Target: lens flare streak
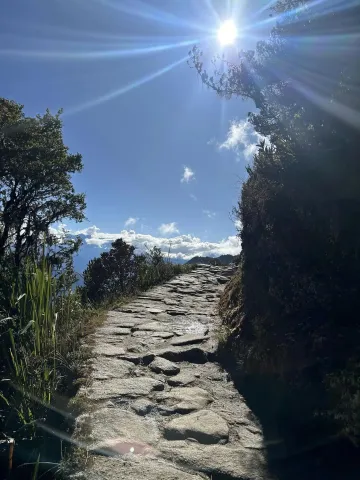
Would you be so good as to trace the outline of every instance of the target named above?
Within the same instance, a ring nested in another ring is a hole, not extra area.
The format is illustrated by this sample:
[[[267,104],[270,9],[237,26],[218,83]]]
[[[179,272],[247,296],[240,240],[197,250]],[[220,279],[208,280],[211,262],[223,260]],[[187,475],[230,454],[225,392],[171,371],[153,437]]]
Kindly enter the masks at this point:
[[[132,83],[118,89],[114,91],[108,93],[88,102],[82,104],[73,108],[65,109],[64,115],[70,115],[74,114],[103,103],[129,92],[134,89],[139,87],[159,77],[168,72],[177,66],[185,62],[188,58],[187,54],[186,56],[177,61],[170,64],[163,68],[141,78],[137,80]]]

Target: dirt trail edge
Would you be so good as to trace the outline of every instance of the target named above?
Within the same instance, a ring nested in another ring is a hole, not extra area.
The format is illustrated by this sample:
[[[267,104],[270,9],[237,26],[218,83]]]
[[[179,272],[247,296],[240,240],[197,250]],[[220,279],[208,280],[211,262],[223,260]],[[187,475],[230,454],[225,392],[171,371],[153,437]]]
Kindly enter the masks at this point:
[[[86,397],[92,408],[76,420],[78,430],[84,423],[90,428],[89,447],[93,458],[86,471],[75,476],[93,480],[166,480],[235,479],[258,480],[267,478],[263,437],[260,425],[224,371],[216,361],[216,331],[219,321],[216,311],[218,298],[231,273],[228,267],[203,266],[149,291],[121,309],[109,311],[105,324],[96,331],[90,386],[81,388],[79,394]]]

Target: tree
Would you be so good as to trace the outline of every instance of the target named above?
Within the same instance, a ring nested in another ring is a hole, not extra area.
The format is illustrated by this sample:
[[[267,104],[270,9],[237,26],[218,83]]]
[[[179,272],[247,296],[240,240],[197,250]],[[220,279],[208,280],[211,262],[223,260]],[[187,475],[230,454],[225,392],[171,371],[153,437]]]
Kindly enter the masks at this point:
[[[23,111],[23,106],[13,101],[1,98],[0,103],[0,261],[9,250],[17,267],[27,255],[37,255],[40,244],[50,237],[50,225],[65,219],[84,220],[85,200],[84,194],[76,193],[71,180],[72,175],[82,171],[82,158],[80,154],[70,154],[63,142],[62,130],[61,111],[54,115],[47,110],[44,116],[26,117]]]
[[[251,374],[276,375],[292,380],[301,378],[300,385],[312,385],[321,390],[324,384],[351,385],[341,396],[342,411],[334,404],[334,416],[341,419],[341,428],[350,426],[359,435],[359,422],[352,422],[359,405],[359,388],[348,378],[353,378],[360,364],[360,289],[358,280],[360,271],[360,169],[357,141],[360,125],[360,98],[358,92],[360,81],[359,57],[360,38],[356,34],[360,18],[360,6],[335,0],[317,3],[297,0],[280,0],[272,7],[278,21],[268,40],[258,42],[255,51],[240,52],[237,63],[217,58],[217,67],[211,75],[207,73],[203,53],[196,47],[191,53],[192,62],[205,84],[224,97],[238,96],[253,100],[256,110],[249,114],[249,121],[264,140],[260,143],[252,165],[248,165],[248,179],[243,185],[237,213],[242,223],[241,287],[237,286],[238,306],[234,309],[234,295],[230,295],[233,317],[225,319],[232,325],[238,353],[245,371]],[[317,48],[310,48],[313,41]]]
[[[121,239],[118,239],[112,243],[111,251],[102,253],[99,257],[90,261],[84,273],[84,283],[85,289],[88,299],[95,302],[99,302],[106,299],[111,300],[118,296],[131,293],[135,289],[136,285],[137,266],[136,257],[134,253],[135,247],[129,245]]]

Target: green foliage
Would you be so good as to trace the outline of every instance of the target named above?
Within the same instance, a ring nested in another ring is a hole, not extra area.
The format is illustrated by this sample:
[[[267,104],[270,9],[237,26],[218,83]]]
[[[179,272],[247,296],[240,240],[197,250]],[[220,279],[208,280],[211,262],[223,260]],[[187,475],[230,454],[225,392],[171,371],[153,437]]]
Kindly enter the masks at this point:
[[[65,218],[80,221],[84,219],[85,200],[84,195],[75,193],[71,180],[72,175],[82,171],[81,154],[68,154],[68,148],[63,144],[61,113],[53,115],[47,110],[44,116],[26,117],[23,112],[23,105],[0,97],[0,260],[7,254],[18,267],[22,260],[30,255],[37,257],[44,241],[51,243],[56,242],[49,229],[51,225]]]
[[[99,303],[103,302],[110,303],[121,298],[149,288],[160,283],[168,280],[177,274],[191,270],[191,266],[173,265],[169,258],[165,259],[160,249],[155,246],[144,254],[140,255],[134,255],[135,248],[127,244],[122,239],[118,239],[113,243],[109,252],[102,253],[100,257],[90,261],[87,268],[84,273],[84,283],[83,294],[85,298],[91,302]]]
[[[61,280],[53,277],[50,266],[44,256],[38,266],[28,261],[13,291],[11,299],[10,315],[2,320],[1,339],[2,354],[5,361],[4,367],[12,384],[6,396],[9,407],[16,411],[20,421],[25,424],[32,424],[43,407],[50,404],[54,393],[60,384],[62,372],[68,364],[70,356],[77,346],[81,332],[84,312],[77,294],[68,290],[64,290]]]
[[[249,114],[249,121],[264,139],[260,143],[252,165],[248,167],[248,179],[243,185],[237,213],[242,225],[241,285],[230,285],[233,289],[223,307],[225,323],[237,327],[234,336],[244,373],[294,379],[305,390],[315,383],[319,390],[326,388],[326,401],[315,406],[320,412],[331,401],[330,411],[343,431],[351,431],[353,436],[360,435],[358,416],[360,388],[357,378],[360,355],[360,254],[360,167],[357,144],[360,106],[358,87],[360,82],[359,56],[355,53],[360,47],[360,39],[351,35],[360,21],[360,6],[353,4],[339,10],[334,2],[311,4],[307,1],[285,0],[276,2],[273,9],[279,20],[267,41],[258,42],[255,51],[241,52],[237,64],[217,58],[217,67],[211,77],[206,71],[202,53],[196,47],[191,54],[194,65],[204,82],[222,96],[229,98],[235,96],[253,100],[258,112]],[[334,38],[338,40],[336,47],[310,48],[309,39],[322,45]],[[339,35],[339,24],[342,32],[350,35]],[[238,298],[236,308],[234,296]]]
[[[99,302],[108,299],[113,299],[117,296],[133,294],[134,280],[136,273],[135,262],[134,247],[127,244],[121,239],[114,241],[109,252],[104,252],[97,258],[90,261],[84,273],[84,282],[87,298],[94,302]]]
[[[85,199],[83,194],[76,193],[72,183],[72,175],[82,171],[81,155],[69,153],[63,142],[60,113],[53,115],[48,111],[42,116],[26,117],[23,112],[23,106],[13,101],[0,98],[0,342],[1,402],[0,430],[19,440],[36,435],[36,421],[46,419],[55,392],[69,385],[82,360],[79,344],[90,315],[88,310],[82,305],[79,293],[72,289],[76,277],[73,268],[73,255],[80,246],[80,239],[71,237],[65,232],[59,236],[52,234],[51,225],[66,218],[80,221],[84,219]],[[39,468],[35,466],[34,479]]]

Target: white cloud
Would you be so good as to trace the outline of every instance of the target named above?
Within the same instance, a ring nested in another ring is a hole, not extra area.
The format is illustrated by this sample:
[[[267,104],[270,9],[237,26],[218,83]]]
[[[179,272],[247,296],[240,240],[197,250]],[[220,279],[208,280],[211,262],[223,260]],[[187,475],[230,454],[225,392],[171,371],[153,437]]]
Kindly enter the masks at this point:
[[[218,145],[219,150],[230,150],[235,151],[238,155],[242,153],[247,161],[251,160],[257,151],[257,144],[265,137],[263,137],[257,133],[247,119],[246,120],[236,121],[232,122],[228,131],[226,140],[222,143]]]
[[[189,197],[195,201],[197,201],[198,200],[196,196],[197,195],[192,194],[188,195],[191,196]]]
[[[195,174],[193,170],[190,168],[186,166],[184,166],[184,170],[183,175],[181,179],[182,184],[183,182],[188,183],[195,178]]]
[[[85,244],[105,249],[109,247],[116,239],[121,238],[128,243],[134,246],[138,252],[145,251],[146,247],[150,248],[156,246],[167,252],[170,246],[170,257],[179,259],[188,260],[195,256],[218,256],[224,254],[229,254],[236,255],[240,253],[241,247],[240,242],[237,236],[230,236],[217,242],[204,241],[197,237],[190,235],[179,235],[175,237],[167,238],[164,236],[157,237],[149,234],[138,233],[133,230],[123,230],[118,233],[108,233],[102,232],[95,225],[78,231],[69,232],[73,234],[81,234],[85,235]],[[54,228],[54,232],[58,229]]]
[[[135,225],[139,219],[138,218],[130,217],[125,221],[124,226],[126,227]]]
[[[216,212],[214,212],[207,210],[203,210],[203,213],[209,218],[214,218],[216,216]]]
[[[235,220],[234,224],[236,228],[236,229],[240,231],[242,228],[242,224],[241,220]]]
[[[175,233],[179,233],[176,222],[172,222],[168,224],[162,224],[158,229],[160,233],[160,234],[165,235],[173,234]]]

